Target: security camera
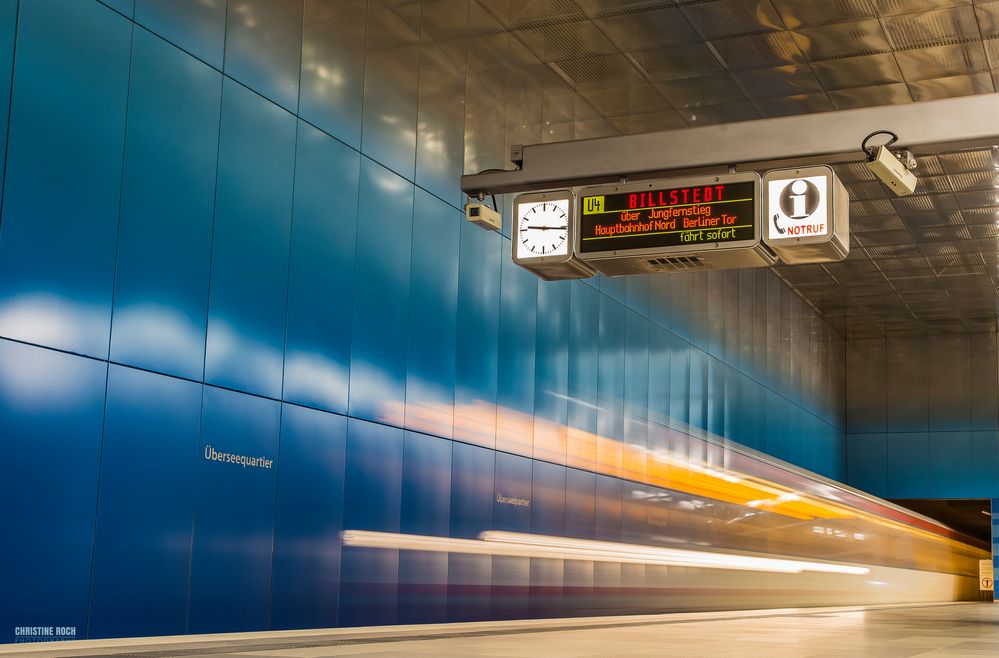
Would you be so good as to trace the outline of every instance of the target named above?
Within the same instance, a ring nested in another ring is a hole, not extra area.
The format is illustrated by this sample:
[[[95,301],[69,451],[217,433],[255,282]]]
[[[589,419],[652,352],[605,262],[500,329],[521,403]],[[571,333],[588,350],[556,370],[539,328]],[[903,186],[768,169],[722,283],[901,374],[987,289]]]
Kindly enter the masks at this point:
[[[876,176],[898,196],[904,196],[914,193],[917,183],[917,177],[909,170],[916,167],[916,161],[911,152],[904,150],[893,153],[889,150],[888,145],[881,145],[869,151],[867,166]]]
[[[465,206],[466,217],[467,221],[487,230],[499,231],[502,226],[502,215],[496,210],[483,203],[469,201]]]

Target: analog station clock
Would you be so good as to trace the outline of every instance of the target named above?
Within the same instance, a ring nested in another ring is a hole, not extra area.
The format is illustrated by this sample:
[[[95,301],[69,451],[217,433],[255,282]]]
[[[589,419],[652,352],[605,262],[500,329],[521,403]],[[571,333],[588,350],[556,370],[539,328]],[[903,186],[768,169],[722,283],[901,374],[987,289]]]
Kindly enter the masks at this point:
[[[545,280],[587,278],[596,272],[574,256],[574,211],[575,199],[569,189],[519,195],[513,203],[514,216],[512,241],[514,262],[530,270]]]
[[[552,201],[544,200],[524,203],[519,206],[517,216],[517,235],[516,235],[518,255],[522,258],[566,255],[569,250],[568,234],[569,230],[569,199],[561,199]]]

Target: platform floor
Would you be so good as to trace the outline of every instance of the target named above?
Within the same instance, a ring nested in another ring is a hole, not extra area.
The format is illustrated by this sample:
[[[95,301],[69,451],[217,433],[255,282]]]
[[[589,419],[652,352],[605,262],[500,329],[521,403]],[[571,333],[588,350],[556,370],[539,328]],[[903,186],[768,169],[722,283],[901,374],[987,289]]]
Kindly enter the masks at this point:
[[[898,657],[921,656],[999,656],[999,605],[984,603],[957,604],[823,608],[657,615],[653,616],[499,622],[208,635],[38,644],[0,645],[0,655],[40,658],[79,656],[127,656],[153,658],[206,655],[228,658],[317,658],[329,656],[542,656],[548,658],[596,656],[635,656],[828,657],[873,656]]]

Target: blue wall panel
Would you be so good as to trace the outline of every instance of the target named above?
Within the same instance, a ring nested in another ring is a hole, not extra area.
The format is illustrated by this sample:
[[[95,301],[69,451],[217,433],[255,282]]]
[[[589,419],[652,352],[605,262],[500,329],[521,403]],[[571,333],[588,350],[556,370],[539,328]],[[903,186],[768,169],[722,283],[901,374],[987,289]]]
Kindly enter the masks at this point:
[[[223,64],[227,0],[135,0],[135,18],[136,22],[205,62],[216,69],[221,70]]]
[[[17,28],[18,0],[3,0],[0,4],[0,117],[9,118],[11,94],[11,80],[13,73],[13,64],[15,40]],[[5,156],[0,163],[0,175],[2,175],[6,164],[6,149],[8,135],[5,130],[0,140],[0,150]]]
[[[115,255],[132,24],[121,15],[96,2],[66,2],[59,0],[33,0],[20,7],[0,241],[0,335],[103,358],[108,354]]]
[[[17,518],[17,532],[7,531],[0,547],[0,560],[8,566],[0,599],[0,642],[14,642],[14,626],[56,625],[75,626],[80,639],[86,631],[106,373],[105,363],[0,340],[0,433],[6,457],[0,463],[0,507],[8,524]]]
[[[507,258],[509,243],[490,232],[486,232],[467,222],[462,222],[460,233],[458,301],[456,338],[456,381],[455,388],[454,439],[491,446],[495,444],[495,413],[498,361],[498,329],[501,259]]]
[[[972,496],[973,466],[972,440],[970,432],[964,431],[954,432],[929,432],[930,496],[940,498],[967,498]]]
[[[496,452],[476,446],[454,443],[452,451],[450,536],[473,539],[492,527],[495,497],[494,478]],[[492,573],[492,562],[490,556],[466,555],[449,555],[448,566],[448,621],[466,621],[488,619],[490,612],[488,593],[490,589]]]
[[[566,467],[534,460],[533,467],[531,504],[531,533],[549,536],[566,536]],[[531,617],[548,617],[562,614],[563,600],[564,564],[562,560],[542,559],[531,559],[529,603],[529,613]]]
[[[620,449],[614,450],[615,442],[624,441],[625,356],[626,308],[605,295],[600,295],[599,338],[597,384],[598,393],[596,433],[601,437],[614,440],[598,444],[596,456],[597,462],[609,466],[615,474],[620,472],[621,462]]]
[[[99,0],[104,4],[130,18],[133,17],[135,0]]]
[[[403,471],[403,431],[399,429],[350,418],[348,425],[345,489],[344,530],[371,530],[387,532],[399,532],[401,508],[401,486]],[[399,568],[399,551],[351,547],[343,548],[341,568],[340,626],[349,626],[396,623],[397,615],[397,587]]]
[[[532,480],[532,459],[497,451],[495,467],[495,496],[492,528],[496,530],[526,533],[531,532]],[[491,617],[495,619],[510,619],[523,618],[528,615],[531,559],[523,557],[494,556],[492,560],[491,603]]]
[[[363,158],[361,168],[354,288],[354,314],[351,351],[349,408],[351,416],[377,421],[390,414],[398,414],[404,407],[405,395],[410,276],[414,198],[413,185],[370,160]]]
[[[882,432],[872,434],[852,434],[848,436],[846,474],[851,485],[878,496],[884,496],[888,495],[887,486],[887,453],[886,438]]]
[[[402,493],[400,532],[445,537],[449,534],[450,516],[451,458],[452,442],[413,432],[406,432],[404,440]],[[448,554],[404,550],[399,557],[398,622],[403,623],[433,623],[447,621]]]
[[[241,85],[226,79],[223,86],[222,112],[205,371],[205,382],[277,398],[281,393],[295,149],[295,118]]]
[[[160,372],[198,380],[203,374],[208,295],[222,75],[142,29],[135,30],[123,180],[110,355],[113,360]]]
[[[191,576],[189,632],[228,632],[267,628],[269,624],[269,609],[278,453],[280,406],[278,402],[205,386],[202,413],[201,437],[197,470],[197,498]],[[211,451],[271,460],[270,467],[254,467],[210,459]]]
[[[568,392],[567,416],[569,429],[567,439],[567,462],[579,467],[592,468],[596,458],[595,447],[582,433],[595,433],[597,429],[598,377],[600,294],[585,283],[576,281],[572,283],[570,305]],[[582,432],[577,434],[573,429],[577,429]]]
[[[670,364],[669,368],[670,386],[670,399],[669,414],[671,421],[679,427],[686,427],[690,418],[689,406],[690,390],[690,354],[693,348],[686,341],[672,334],[669,338],[670,348]]]
[[[716,358],[708,356],[706,360],[707,364],[706,383],[706,403],[705,407],[707,431],[718,437],[726,436],[725,419],[725,372],[728,368]]]
[[[496,449],[531,454],[533,446],[533,421],[535,392],[535,351],[538,277],[513,263],[512,258],[505,257],[502,264],[499,328],[499,352],[497,378],[497,428]]]
[[[202,385],[120,366],[110,366],[103,440],[89,631],[89,637],[118,637],[132,635],[169,635],[185,633],[195,496],[195,468],[197,464]]]
[[[347,411],[352,313],[360,158],[358,153],[303,122],[299,122],[295,172],[294,200],[288,281],[287,321],[284,367],[284,400],[340,413]]]
[[[281,106],[293,112],[297,110],[300,66],[302,48],[303,0],[283,0],[279,4],[269,0],[228,0],[224,67],[225,73]]]
[[[416,194],[414,212],[406,392],[406,425],[450,439],[453,429],[453,411],[455,380],[455,352],[458,288],[458,260],[440,258],[441,253],[457,253],[463,217],[454,208],[420,189]]]
[[[924,431],[919,433],[892,433],[887,435],[887,463],[890,467],[887,474],[887,494],[893,498],[929,498],[929,472],[927,468],[929,453],[928,437]]]
[[[275,518],[273,572],[271,591],[271,628],[334,627],[337,622],[340,568],[340,542],[344,497],[344,478],[347,419],[342,416],[286,404],[282,408],[280,447]]]
[[[688,422],[694,432],[707,429],[708,423],[708,389],[709,385],[708,376],[708,355],[700,349],[692,346],[689,351],[689,413]]]
[[[671,334],[666,330],[656,325],[649,325],[648,391],[648,405],[647,412],[650,423],[668,426],[670,418],[670,382]],[[651,446],[651,434],[655,429],[650,426],[650,448]]]
[[[973,462],[973,496],[979,498],[991,497],[999,488],[999,432],[993,430],[989,431],[975,431],[971,433],[972,438]]]
[[[302,52],[299,107],[300,117],[356,149],[360,147],[365,55],[367,0],[309,0],[304,7],[302,38]]]
[[[535,355],[534,412],[535,416],[533,457],[565,464],[566,454],[568,400],[569,349],[571,282],[538,282],[536,351]]]
[[[649,324],[645,318],[630,310],[626,314],[624,361],[624,421],[623,442],[644,454],[648,446],[649,388],[650,353]],[[627,477],[636,478],[644,477],[644,468],[641,472],[633,472]]]
[[[417,64],[419,60],[422,22],[422,2],[390,5],[382,2],[368,2],[365,46],[362,127],[362,152],[405,178],[412,180],[415,172],[419,82]],[[407,71],[410,75],[399,75],[398,71]],[[369,35],[380,35],[376,40]]]

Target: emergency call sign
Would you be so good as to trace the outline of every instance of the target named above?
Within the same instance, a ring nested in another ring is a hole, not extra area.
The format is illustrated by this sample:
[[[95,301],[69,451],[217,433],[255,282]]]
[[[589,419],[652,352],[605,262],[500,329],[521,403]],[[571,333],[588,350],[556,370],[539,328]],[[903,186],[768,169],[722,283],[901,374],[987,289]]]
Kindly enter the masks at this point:
[[[767,238],[771,240],[825,236],[829,233],[828,200],[828,176],[811,176],[770,180],[767,184],[768,211],[767,216],[768,229]]]
[[[590,253],[638,249],[657,249],[756,240],[757,184],[750,180],[731,182],[717,180],[701,185],[671,186],[665,184],[647,189],[611,193],[588,193],[585,189],[580,193],[579,236],[579,252]]]

